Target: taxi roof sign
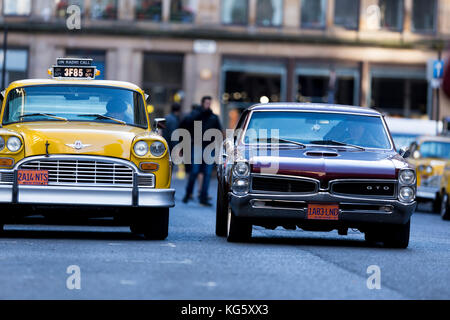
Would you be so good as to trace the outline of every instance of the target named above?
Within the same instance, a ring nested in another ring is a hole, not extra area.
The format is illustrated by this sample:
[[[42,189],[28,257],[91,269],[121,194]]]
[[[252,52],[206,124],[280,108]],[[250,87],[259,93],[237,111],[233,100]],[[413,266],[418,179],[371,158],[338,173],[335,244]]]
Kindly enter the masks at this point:
[[[67,79],[90,80],[94,80],[95,76],[99,75],[99,71],[92,65],[93,59],[71,58],[57,58],[57,64],[52,66],[48,73],[52,76],[53,79],[61,79],[59,80]]]

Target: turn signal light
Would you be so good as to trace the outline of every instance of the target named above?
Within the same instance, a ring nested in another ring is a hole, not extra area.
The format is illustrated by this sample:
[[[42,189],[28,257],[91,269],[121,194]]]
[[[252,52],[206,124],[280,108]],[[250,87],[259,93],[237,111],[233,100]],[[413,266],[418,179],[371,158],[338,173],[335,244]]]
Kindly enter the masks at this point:
[[[101,72],[100,70],[96,70],[95,76],[100,76]]]
[[[141,163],[140,166],[141,170],[146,171],[157,171],[159,169],[159,165],[156,163]]]
[[[14,163],[14,160],[12,159],[1,159],[0,157],[0,167],[12,167]]]

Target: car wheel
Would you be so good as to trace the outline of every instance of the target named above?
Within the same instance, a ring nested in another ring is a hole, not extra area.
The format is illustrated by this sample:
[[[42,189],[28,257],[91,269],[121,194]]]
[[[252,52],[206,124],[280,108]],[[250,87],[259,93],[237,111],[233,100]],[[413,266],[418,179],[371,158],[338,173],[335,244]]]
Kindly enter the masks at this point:
[[[383,241],[385,247],[394,248],[407,248],[409,244],[410,232],[410,219],[406,224],[402,225],[392,225],[387,228],[383,230]]]
[[[228,210],[227,227],[227,242],[245,242],[250,240],[252,233],[252,224],[245,221],[240,218],[235,216],[230,207]]]
[[[228,204],[228,200],[224,193],[223,189],[220,182],[219,183],[217,191],[216,214],[216,225],[215,229],[216,235],[220,237],[224,237],[227,236],[227,222]]]
[[[436,213],[440,213],[442,208],[441,209],[442,201],[441,197],[442,198],[439,193],[437,193],[434,201],[433,202],[433,212]]]
[[[450,211],[449,198],[447,193],[445,191],[442,197],[441,207],[440,214],[442,219],[445,220],[450,220]]]
[[[145,208],[146,212],[138,212],[137,216],[134,217],[130,227],[131,232],[138,234],[143,234],[146,239],[151,240],[162,240],[166,239],[168,235],[169,223],[169,208]]]

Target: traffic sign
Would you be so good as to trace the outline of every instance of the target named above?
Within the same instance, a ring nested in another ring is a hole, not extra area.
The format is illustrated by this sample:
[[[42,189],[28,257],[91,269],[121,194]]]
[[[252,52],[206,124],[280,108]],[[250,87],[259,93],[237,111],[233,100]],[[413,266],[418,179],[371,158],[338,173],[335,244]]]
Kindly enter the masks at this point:
[[[429,82],[432,88],[435,89],[439,88],[441,85],[442,80],[444,71],[444,62],[443,60],[429,59],[427,65],[427,79]]]
[[[436,79],[440,79],[443,77],[444,69],[444,61],[442,60],[434,60],[433,63],[433,78]]]

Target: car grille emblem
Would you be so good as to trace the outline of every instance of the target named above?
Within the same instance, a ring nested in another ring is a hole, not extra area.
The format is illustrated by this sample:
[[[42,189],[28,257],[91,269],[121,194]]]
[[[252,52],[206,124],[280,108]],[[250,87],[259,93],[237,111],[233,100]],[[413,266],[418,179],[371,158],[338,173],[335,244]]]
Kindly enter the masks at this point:
[[[80,150],[87,147],[92,146],[89,144],[84,144],[80,141],[78,140],[73,144],[66,144],[66,146],[70,147],[77,150]]]

